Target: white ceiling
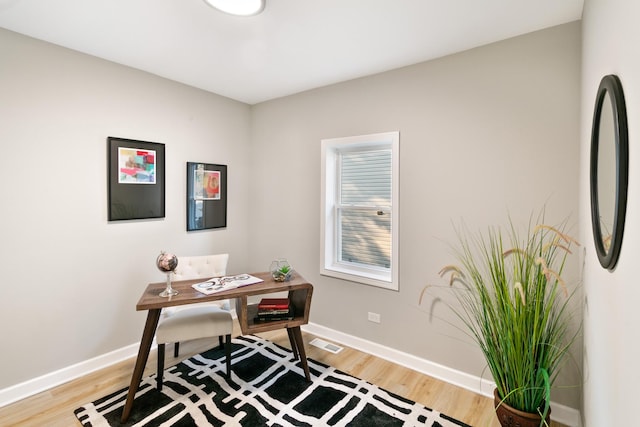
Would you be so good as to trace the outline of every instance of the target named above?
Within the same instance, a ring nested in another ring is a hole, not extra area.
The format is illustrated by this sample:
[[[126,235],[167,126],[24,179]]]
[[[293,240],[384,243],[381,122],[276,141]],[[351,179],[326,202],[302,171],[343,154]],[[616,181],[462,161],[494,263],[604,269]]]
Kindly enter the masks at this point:
[[[0,27],[125,65],[251,104],[342,81],[417,63],[544,28],[581,19],[583,0],[268,0],[263,14],[251,17],[234,17],[217,11],[200,0],[0,0]]]

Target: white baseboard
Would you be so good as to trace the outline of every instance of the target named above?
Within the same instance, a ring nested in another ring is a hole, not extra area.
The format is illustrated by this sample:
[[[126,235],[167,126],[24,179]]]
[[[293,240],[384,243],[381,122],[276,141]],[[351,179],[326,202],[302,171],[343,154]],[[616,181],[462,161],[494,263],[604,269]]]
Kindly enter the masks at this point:
[[[135,343],[130,345],[96,357],[50,373],[29,380],[0,390],[0,407],[2,407],[39,393],[60,385],[127,359],[136,357],[139,349],[139,343]],[[237,318],[236,309],[230,310],[233,319]],[[151,350],[153,350],[157,347],[154,339]]]
[[[376,356],[394,363],[414,370],[446,382],[483,395],[492,398],[495,383],[418,357],[392,348],[316,324],[310,323],[301,328],[306,332],[327,339]],[[552,419],[570,427],[582,427],[580,412],[576,409],[552,402]]]
[[[493,396],[494,383],[489,381],[382,345],[316,324],[311,323],[302,327],[304,331],[365,352],[452,384],[489,397]],[[114,364],[136,356],[139,346],[138,342],[122,348],[73,365],[4,389],[0,390],[0,407],[5,406]],[[552,419],[570,427],[582,427],[580,412],[572,408],[552,402]],[[232,314],[236,317],[233,309]]]
[[[0,407],[2,407],[65,383],[122,361],[136,356],[140,345],[136,343],[96,357],[32,379],[0,390]]]

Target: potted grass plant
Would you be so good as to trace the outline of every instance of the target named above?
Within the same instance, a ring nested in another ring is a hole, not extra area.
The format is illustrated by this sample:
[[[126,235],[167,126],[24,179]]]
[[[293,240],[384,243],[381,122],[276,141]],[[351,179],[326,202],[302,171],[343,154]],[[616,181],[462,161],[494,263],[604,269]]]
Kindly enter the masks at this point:
[[[526,236],[521,237],[511,221],[508,231],[504,234],[500,229],[490,228],[487,233],[470,234],[466,228],[457,230],[460,245],[455,248],[458,264],[447,266],[440,271],[441,277],[446,277],[457,298],[458,305],[453,308],[481,349],[496,385],[494,396],[497,415],[502,426],[542,426],[550,424],[550,390],[557,376],[559,368],[577,334],[572,328],[569,305],[571,295],[562,276],[566,261],[577,242],[564,232],[564,225],[558,228],[545,225],[530,226]]]

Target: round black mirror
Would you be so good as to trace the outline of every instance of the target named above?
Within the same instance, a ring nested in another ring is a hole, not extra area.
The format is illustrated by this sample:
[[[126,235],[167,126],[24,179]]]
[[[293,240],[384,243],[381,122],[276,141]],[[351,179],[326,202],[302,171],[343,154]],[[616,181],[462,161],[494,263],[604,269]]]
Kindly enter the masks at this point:
[[[602,79],[597,93],[592,126],[590,164],[590,185],[592,225],[595,245],[599,261],[603,267],[609,270],[613,270],[619,257],[623,236],[627,199],[628,173],[628,134],[626,110],[623,89],[616,75],[607,75]]]

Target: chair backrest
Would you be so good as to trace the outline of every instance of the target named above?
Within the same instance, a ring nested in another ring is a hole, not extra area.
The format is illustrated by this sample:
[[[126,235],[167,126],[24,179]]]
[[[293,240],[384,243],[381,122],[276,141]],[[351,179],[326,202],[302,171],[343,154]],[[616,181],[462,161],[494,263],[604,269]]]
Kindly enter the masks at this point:
[[[183,280],[203,278],[209,278],[226,275],[226,270],[229,254],[218,254],[214,255],[194,256],[178,256],[178,264],[174,272],[174,280]]]

